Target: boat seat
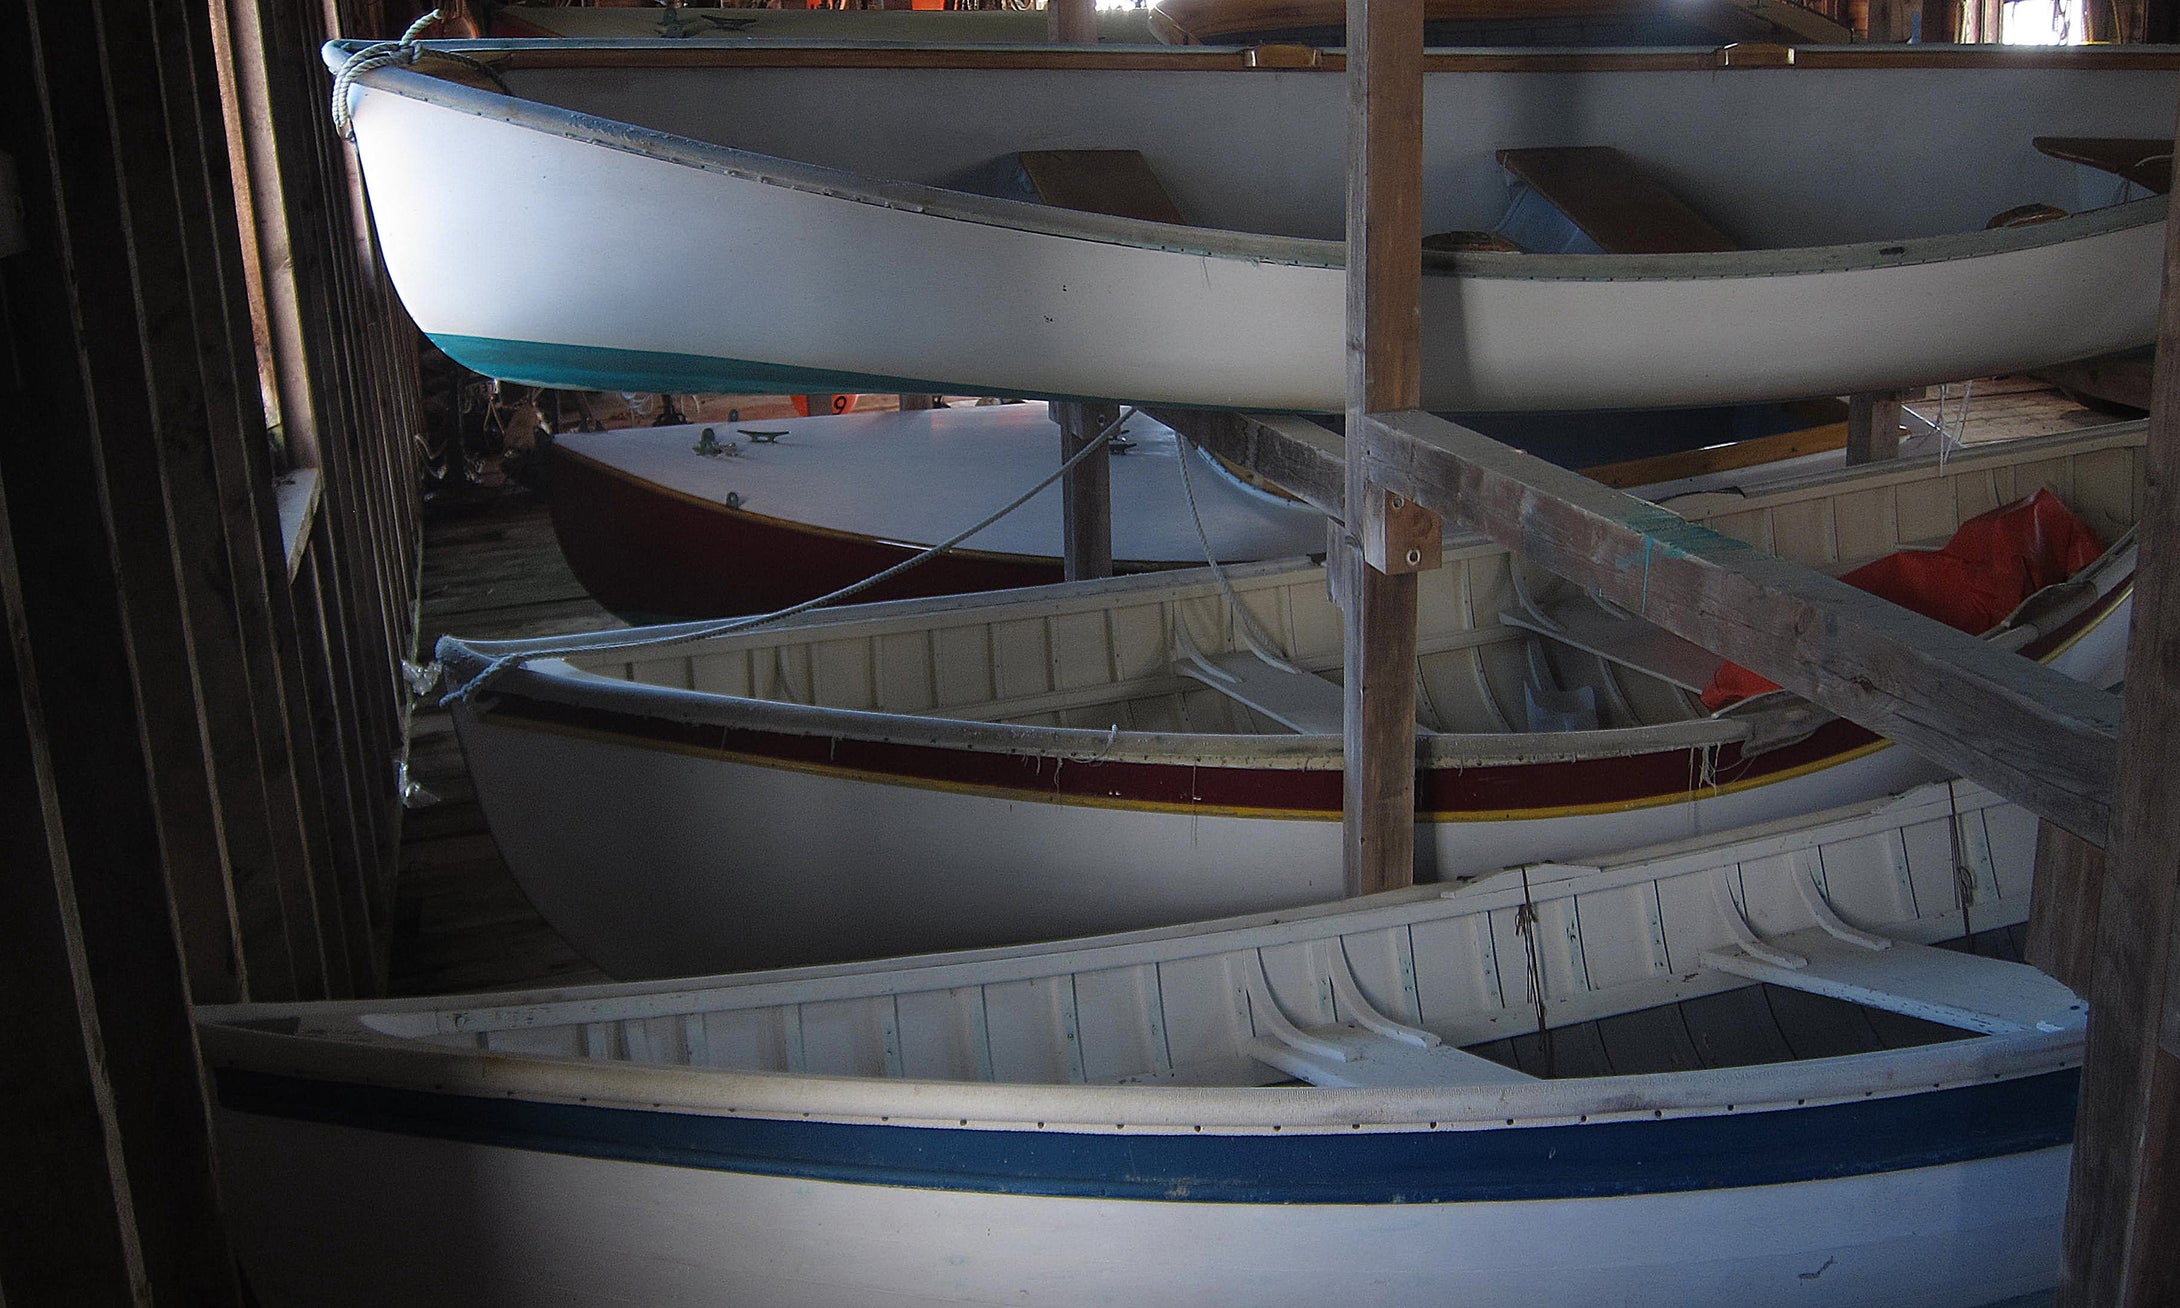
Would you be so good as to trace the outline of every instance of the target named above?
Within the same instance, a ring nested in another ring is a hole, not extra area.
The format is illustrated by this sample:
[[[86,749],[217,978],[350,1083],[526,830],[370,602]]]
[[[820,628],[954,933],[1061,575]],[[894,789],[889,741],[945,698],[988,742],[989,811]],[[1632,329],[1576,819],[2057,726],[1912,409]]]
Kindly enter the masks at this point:
[[[1724,870],[1712,880],[1713,901],[1737,943],[1729,948],[1702,952],[1701,965],[1712,970],[1988,1034],[2076,1029],[2086,1024],[2087,1006],[2071,989],[2035,968],[2021,964],[1891,939],[1857,929],[1840,919],[1808,875],[1795,879],[1802,902],[1817,922],[1816,927],[1771,937],[1757,937],[1734,898],[1731,870]]]
[[[1186,224],[1180,209],[1139,150],[1128,149],[1021,151],[1015,156],[1028,189],[1040,203],[1055,207],[1172,224]]]
[[[1819,927],[1763,940],[1769,958],[1750,953],[1745,946],[1703,953],[1702,962],[1713,970],[1989,1034],[2070,1029],[2086,1022],[2086,1004],[2065,986],[2035,968],[2023,964],[1900,941],[1878,950],[1836,938]]]
[[[1309,671],[1274,666],[1247,650],[1215,655],[1192,652],[1174,664],[1175,671],[1218,691],[1295,732],[1305,735],[1342,735],[1345,729],[1342,687]]]
[[[1517,607],[1501,612],[1500,621],[1510,627],[1529,631],[1698,694],[1707,685],[1719,667],[1719,656],[1646,620],[1610,607],[1584,592],[1547,605],[1539,603],[1530,592],[1521,569],[1516,566],[1513,575]]]
[[[2107,138],[2040,136],[2031,140],[2039,152],[2061,160],[2082,164],[2112,173],[2155,193],[2164,194],[2170,192],[2173,161],[2173,141],[2169,138]]]
[[[1607,254],[1721,252],[1737,250],[1739,245],[1619,150],[1608,145],[1506,149],[1496,154],[1501,165],[1545,199]]]
[[[1535,1079],[1517,1070],[1442,1043],[1422,1045],[1373,1032],[1354,1022],[1303,1028],[1294,1033],[1304,1038],[1257,1037],[1249,1046],[1253,1057],[1312,1086],[1375,1088],[1481,1086],[1527,1082]]]
[[[1491,231],[1465,230],[1451,230],[1426,235],[1421,239],[1422,250],[1432,253],[1522,253],[1522,247],[1505,234]]]

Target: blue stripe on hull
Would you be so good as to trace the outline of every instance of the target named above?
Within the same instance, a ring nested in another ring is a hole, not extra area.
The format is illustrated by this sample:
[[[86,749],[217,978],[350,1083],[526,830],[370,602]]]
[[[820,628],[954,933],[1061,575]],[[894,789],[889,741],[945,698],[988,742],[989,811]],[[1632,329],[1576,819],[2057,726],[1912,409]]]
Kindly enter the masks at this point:
[[[1302,1135],[1088,1134],[786,1121],[480,1098],[220,1069],[219,1100],[229,1110],[407,1135],[594,1158],[837,1182],[1011,1194],[1224,1203],[1334,1204],[1484,1202],[1622,1196],[1788,1183],[1950,1164],[2065,1145],[2071,1140],[2078,1075],[2072,1070],[1941,1091],[1774,1112],[1529,1128]]]

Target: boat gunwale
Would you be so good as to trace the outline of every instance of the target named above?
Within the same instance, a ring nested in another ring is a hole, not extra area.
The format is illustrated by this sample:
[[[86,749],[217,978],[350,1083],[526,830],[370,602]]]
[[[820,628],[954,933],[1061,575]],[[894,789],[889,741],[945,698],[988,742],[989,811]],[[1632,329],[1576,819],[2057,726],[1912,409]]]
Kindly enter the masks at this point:
[[[1183,69],[1244,72],[1344,72],[1345,54],[1339,47],[1321,48],[1325,61],[1305,68],[1252,64],[1257,46],[1200,44],[932,43],[861,39],[694,37],[602,37],[534,38],[478,37],[421,40],[419,46],[462,53],[498,69],[652,66],[663,53],[669,62],[697,67],[733,66],[1063,69],[1093,71]],[[2084,68],[2094,71],[2180,71],[2180,44],[2049,46],[1930,42],[1893,45],[1853,42],[1794,45],[1794,62],[1786,65],[1724,65],[1730,45],[1633,46],[1433,47],[1423,51],[1425,71],[1664,71],[1757,72],[1767,75],[1819,70],[1917,68]],[[324,43],[323,58],[336,71],[341,60],[378,42],[338,36]]]
[[[1904,792],[1723,830],[1681,836],[1587,859],[1543,860],[1516,864],[1457,882],[1416,885],[1356,897],[1075,938],[709,975],[482,993],[456,997],[433,996],[214,1006],[246,1023],[273,1008],[302,1022],[346,1023],[387,1039],[503,1031],[539,1026],[658,1018],[777,1006],[797,992],[799,1004],[865,999],[1178,962],[1211,954],[1284,947],[1597,895],[1719,867],[1721,850],[1732,849],[1741,863],[1807,851],[1938,820],[1952,821],[2008,806],[2000,796],[1970,781],[1929,782]],[[1897,940],[1916,938],[1934,920],[1951,932],[1955,911],[1885,924],[1885,933]],[[428,1027],[416,1021],[371,1027],[371,1020],[419,1017],[435,1019]]]
[[[1908,1048],[1746,1067],[1470,1086],[1356,1089],[1307,1086],[1108,1085],[949,1081],[829,1074],[732,1070],[499,1052],[439,1045],[297,1035],[245,1025],[282,1016],[268,1010],[198,1010],[198,1036],[208,1063],[218,1068],[501,1100],[516,1099],[691,1115],[880,1123],[892,1126],[1142,1134],[1290,1132],[1350,1135],[1370,1130],[1483,1130],[1752,1114],[1908,1096],[2068,1070],[2080,1064],[2082,1030],[1985,1035]]]
[[[868,743],[1053,759],[1065,762],[1262,768],[1278,770],[1339,770],[1343,765],[1341,737],[1335,734],[1189,733],[1046,726],[807,705],[636,683],[545,663],[502,672],[490,694],[640,719]],[[1714,749],[1751,740],[1759,723],[1794,721],[1800,705],[1730,719],[1703,717],[1668,723],[1584,731],[1439,733],[1417,730],[1418,763],[1434,768],[1578,761]],[[577,726],[574,733],[657,749],[673,748],[638,735]],[[454,671],[473,676],[488,662],[442,647],[439,659]],[[503,725],[556,731],[550,724],[503,720]]]
[[[1346,242],[1153,222],[978,195],[769,155],[589,114],[445,78],[404,65],[380,65],[364,72],[353,85],[454,112],[716,175],[920,216],[1042,236],[1244,263],[1344,271]],[[2166,196],[2152,196],[2033,224],[1925,236],[1724,252],[1636,254],[1424,252],[1422,278],[1550,282],[1670,283],[1817,276],[1997,258],[2163,226],[2171,204]],[[650,51],[686,48],[688,40],[653,41],[583,42],[576,52],[602,46]],[[425,42],[425,49],[450,48],[469,55],[507,48],[505,42]],[[335,72],[361,44],[346,40],[327,42],[323,56]],[[2156,70],[2180,69],[2180,50]],[[1690,70],[1719,74],[1717,65],[1702,65]]]
[[[741,1070],[438,1044],[431,1037],[479,1038],[485,1031],[610,1023],[940,991],[1294,947],[1492,912],[1708,872],[2010,806],[1989,790],[1958,780],[1753,826],[1654,843],[1587,863],[1522,865],[1454,888],[1412,887],[1344,901],[1077,939],[737,974],[454,996],[198,1006],[194,1017],[207,1061],[216,1068],[496,1099],[513,1098],[687,1114],[984,1129],[1156,1134],[1471,1130],[1748,1114],[1941,1091],[2065,1070],[2079,1063],[2085,1028],[2027,1031],[1830,1057],[1671,1072],[1498,1083],[1358,1089],[1283,1085],[1227,1086],[948,1080],[863,1074]],[[1929,934],[1927,916],[1879,927],[1902,941]]]
[[[935,545],[937,532],[925,533],[925,539],[860,531],[760,512],[743,505],[734,505],[639,473],[598,454],[567,444],[567,435],[597,435],[602,433],[559,433],[551,438],[548,458],[579,461],[585,474],[611,478],[650,494],[740,522],[772,530],[842,542],[856,546],[889,549],[912,555]],[[1195,457],[1200,476],[1221,478],[1228,486],[1273,508],[1295,509],[1301,502],[1281,499],[1234,476],[1200,446],[1185,443],[1174,457]],[[1053,555],[980,548],[960,543],[943,551],[946,559],[1027,568],[1060,566]],[[1117,573],[1170,572],[1191,565],[1189,560],[1118,554],[1111,562]],[[1220,559],[1222,567],[1255,560],[1245,556],[1237,559]],[[691,428],[720,424],[676,424]],[[1192,552],[1192,558],[1201,558],[1201,549]]]

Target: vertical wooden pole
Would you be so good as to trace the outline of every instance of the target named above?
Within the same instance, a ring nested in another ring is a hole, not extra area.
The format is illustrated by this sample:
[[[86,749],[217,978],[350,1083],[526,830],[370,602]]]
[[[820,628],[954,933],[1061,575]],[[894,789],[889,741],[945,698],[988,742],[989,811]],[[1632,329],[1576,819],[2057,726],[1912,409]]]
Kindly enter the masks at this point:
[[[2176,888],[2180,888],[2180,805],[2171,800],[2172,777],[2180,774],[2180,671],[2171,654],[2180,629],[2180,361],[2180,224],[2168,233],[2160,340],[2153,380],[2144,512],[2119,753],[2119,785],[2097,921],[2091,1004],[2065,1229],[2065,1268],[2058,1301],[2073,1308],[2145,1308],[2180,1300],[2180,1020],[2180,951],[2174,950]]]
[[[2047,821],[2040,822],[2027,937],[2023,950],[2026,961],[2084,995],[2093,987],[2095,945],[2104,874],[2104,850]]]
[[[1867,39],[1874,43],[1904,43],[1910,39],[1913,20],[1918,0],[1869,0]]]
[[[1109,445],[1103,433],[1120,413],[1115,404],[1055,403],[1051,409],[1061,428],[1062,460],[1072,458],[1093,440],[1101,447],[1063,477],[1063,575],[1069,581],[1110,577],[1113,573]]]
[[[1112,576],[1112,553],[1109,455],[1103,451],[1091,455],[1063,476],[1063,576],[1069,581]],[[1111,405],[1055,402],[1050,409],[1062,432],[1062,458],[1071,458],[1099,435],[1117,415],[1118,409]],[[1096,44],[1095,0],[1047,0],[1048,37],[1056,43]]]
[[[1047,9],[1048,36],[1055,43],[1073,44],[1077,43],[1094,44],[1097,40],[1095,0],[1048,0]]]
[[[1898,458],[1901,423],[1901,405],[1899,395],[1893,391],[1850,395],[1846,463],[1854,465]]]
[[[1423,0],[1348,0],[1347,414],[1351,432],[1365,413],[1415,409],[1420,403],[1420,336]],[[1345,614],[1344,692],[1345,714],[1344,868],[1349,895],[1409,885],[1414,877],[1416,582],[1405,548],[1388,547],[1386,525],[1402,526],[1436,538],[1436,519],[1368,483],[1361,466],[1361,442],[1348,442],[1344,526],[1333,567]]]

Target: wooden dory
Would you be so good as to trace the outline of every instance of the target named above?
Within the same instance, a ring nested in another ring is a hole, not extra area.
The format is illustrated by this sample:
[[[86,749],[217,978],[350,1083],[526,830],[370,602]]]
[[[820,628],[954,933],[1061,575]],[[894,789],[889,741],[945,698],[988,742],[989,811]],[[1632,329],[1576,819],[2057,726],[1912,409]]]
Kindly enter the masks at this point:
[[[491,34],[500,37],[610,39],[647,38],[914,42],[925,44],[1045,44],[1051,41],[1049,16],[1041,10],[939,10],[933,11],[659,7],[574,7],[563,5],[506,4],[492,7]],[[1097,38],[1104,43],[1154,43],[1160,40],[1154,28],[1151,11],[1139,8],[1109,8],[1096,11]]]
[[[554,438],[545,479],[555,533],[572,570],[590,594],[615,611],[691,617],[770,611],[861,581],[964,529],[1051,474],[1060,462],[1061,433],[1041,403],[885,412],[709,426],[727,454],[700,454],[702,425],[561,434]],[[1315,509],[1246,485],[1199,452],[1183,453],[1173,431],[1139,414],[1123,427],[1130,451],[1110,461],[1114,556],[1122,573],[1206,562],[1198,519],[1219,562],[1284,557],[1324,550],[1325,520]],[[875,600],[1060,582],[1063,502],[1057,484],[957,548],[867,594]],[[1191,459],[1187,484],[1178,464]]]
[[[1440,46],[1714,46],[1730,41],[1841,44],[1854,40],[1850,29],[1794,4],[1767,0],[1557,0],[1552,4],[1427,0],[1426,41]],[[1051,42],[1049,14],[1038,10],[930,11],[576,7],[516,4],[492,8],[492,36],[604,39],[649,38],[713,38],[889,41],[952,45],[989,43],[1042,44]],[[1285,41],[1337,46],[1344,41],[1345,10],[1333,4],[1275,0],[1164,0],[1148,8],[1101,8],[1096,13],[1098,41],[1108,44],[1152,43],[1238,45]]]
[[[1927,945],[1974,928],[1992,946],[2026,915],[2036,821],[1963,783],[1881,805],[1580,866],[1531,865],[1446,894],[1424,887],[1317,909],[1106,940],[687,982],[467,997],[199,1010],[199,1036],[216,1078],[218,1139],[237,1250],[256,1296],[271,1305],[944,1304],[1332,1303],[1546,1305],[1983,1305],[2054,1283],[2084,1011],[2072,992],[2022,964]]]
[[[556,648],[578,652],[508,671],[454,714],[487,821],[526,895],[572,944],[613,976],[670,975],[1046,939],[1328,900],[1340,895],[1340,694],[1341,624],[1318,567],[1296,561],[1229,568],[1237,595],[1290,673],[1255,658],[1217,581],[1202,571],[818,612],[775,627],[657,650],[579,652],[628,632],[547,642],[440,643],[451,681],[464,681],[497,656]],[[1692,698],[1718,661],[1524,573],[1496,545],[1449,544],[1443,569],[1421,575],[1418,878],[1478,874],[1524,858],[1571,858],[1771,819],[1890,792],[1938,775],[1918,757],[1798,704],[1759,700],[1714,719]],[[1808,479],[1748,496],[1714,494],[1680,507],[1691,517],[1789,558],[1835,567],[1949,536],[1963,520],[2047,485],[2110,542],[2139,514],[2144,430],[2137,424]],[[2131,563],[2123,550],[2022,613],[2007,639],[2084,680],[2109,685],[2124,653]],[[1654,673],[1614,666],[1582,650],[1605,649]],[[1547,640],[1499,615],[1556,632]]]
[[[347,95],[387,268],[414,320],[455,359],[485,374],[539,385],[667,392],[895,391],[1096,398],[1330,412],[1344,405],[1344,78],[1336,58],[1306,69],[1249,68],[1242,51],[754,48],[682,41],[524,48],[521,42],[453,43],[495,69],[513,95],[441,78],[474,74],[434,60],[362,72]],[[1497,231],[1532,253],[1426,254],[1422,289],[1425,408],[1447,411],[1656,407],[1845,393],[1993,373],[2142,345],[2154,336],[2166,203],[2113,176],[2038,153],[2037,136],[2146,138],[2165,148],[2180,95],[2180,55],[2129,50],[1871,49],[1797,50],[1792,66],[1747,68],[1709,53],[1457,53],[1427,57],[1425,231]],[[1633,173],[1660,192],[1640,240],[1606,222],[1582,233],[1499,160],[1508,149],[1520,173],[1556,192],[1622,188]],[[2035,203],[2071,216],[1986,231],[1990,218]],[[1051,195],[1130,217],[1032,203],[1039,176]],[[1084,177],[1102,168],[1132,179],[1113,186]]]
[[[1769,0],[1530,0],[1424,0],[1425,44],[1448,47],[1517,46],[1577,48],[1652,46],[1715,46],[1732,42],[1843,45],[1855,40],[1851,29],[1800,5]],[[1345,44],[1346,8],[1329,0],[1157,0],[1148,10],[1150,27],[1159,39],[1173,44],[1241,45],[1272,42],[1338,47]]]

